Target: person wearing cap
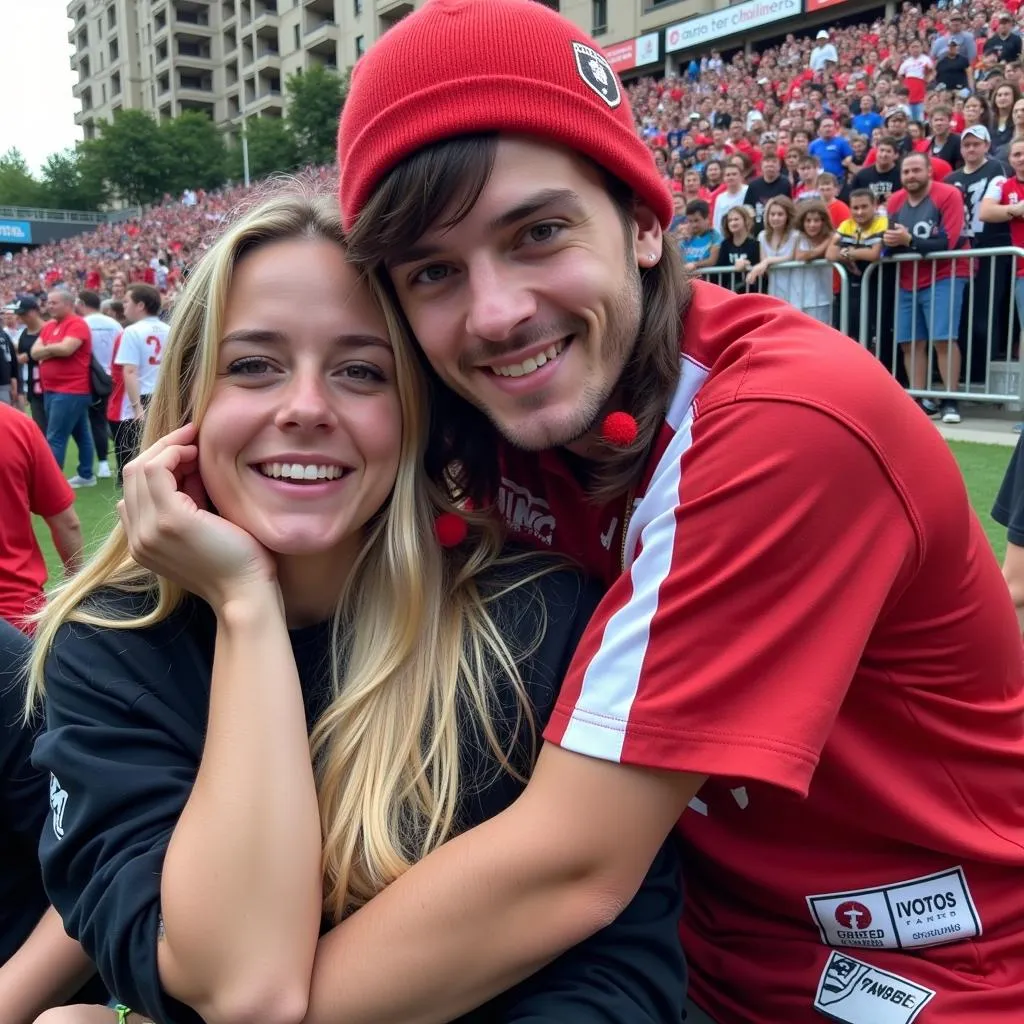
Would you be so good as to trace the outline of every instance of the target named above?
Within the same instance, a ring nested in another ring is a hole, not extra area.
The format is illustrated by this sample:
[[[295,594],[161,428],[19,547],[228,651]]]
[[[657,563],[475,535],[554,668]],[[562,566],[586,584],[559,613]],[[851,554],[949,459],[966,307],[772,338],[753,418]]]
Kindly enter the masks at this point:
[[[982,51],[984,56],[993,55],[997,63],[1004,63],[1008,61],[1019,60],[1022,55],[1022,41],[1020,35],[1014,31],[1013,16],[1006,12],[999,14],[996,31],[985,41]]]
[[[951,44],[955,42],[960,56],[967,60],[969,66],[977,59],[977,47],[974,35],[967,27],[964,16],[959,10],[953,9],[948,16],[946,31],[937,34],[932,43],[930,52],[937,65],[948,52]]]
[[[818,73],[826,70],[829,64],[838,66],[838,56],[835,46],[830,40],[829,32],[825,29],[821,29],[816,36],[816,43],[811,51],[809,59],[809,67],[812,72]]]
[[[980,220],[988,224],[1005,224],[1009,226],[1010,242],[1011,246],[1024,248],[1024,138],[1019,137],[1012,140],[1010,146],[1009,161],[1013,172],[1011,176],[993,178],[987,188],[981,203]],[[1024,324],[1024,260],[1016,259],[1015,300],[1019,319]]]
[[[864,349],[770,297],[736,295],[685,275],[676,247],[663,241],[673,204],[634,128],[621,85],[595,42],[547,6],[518,0],[431,0],[387,32],[357,64],[339,128],[340,202],[352,259],[389,291],[435,374],[441,416],[435,426],[460,495],[503,516],[512,539],[575,558],[608,589],[570,667],[531,782],[509,810],[429,856],[320,942],[306,1020],[444,1020],[500,990],[615,916],[673,825],[684,844],[688,901],[681,931],[691,967],[692,1019],[720,1024],[813,1024],[822,1014],[873,1023],[892,1019],[895,993],[909,1015],[926,1004],[930,1024],[1001,1021],[1024,1005],[1024,737],[1024,670],[1014,609],[948,447],[894,380]],[[525,508],[543,509],[549,527],[540,536]],[[441,73],[427,60],[440,46],[449,57]]]
[[[974,84],[972,65],[962,50],[958,37],[954,36],[949,39],[942,55],[936,59],[935,84],[962,96],[968,95]]]
[[[17,352],[17,360],[20,366],[25,366],[27,375],[27,400],[32,417],[45,435],[47,423],[38,363],[31,356],[31,349],[38,338],[44,325],[37,300],[31,296],[22,296],[8,307],[22,323],[23,329],[18,339]]]
[[[17,406],[18,390],[18,377],[20,370],[13,341],[5,329],[0,325],[0,402],[12,406]]]
[[[968,380],[984,381],[990,359],[1004,358],[1011,339],[1013,314],[1010,296],[1016,261],[1012,255],[981,258],[974,263],[972,288],[964,300],[972,303],[972,311],[961,317],[961,344],[969,355]],[[962,237],[969,247],[977,249],[1005,248],[1011,245],[1009,224],[1002,222],[986,222],[981,215],[982,201],[992,183],[1004,180],[1007,168],[991,154],[991,135],[984,125],[976,124],[967,127],[959,138],[963,166],[945,179],[947,184],[957,188],[963,198],[965,213]]]

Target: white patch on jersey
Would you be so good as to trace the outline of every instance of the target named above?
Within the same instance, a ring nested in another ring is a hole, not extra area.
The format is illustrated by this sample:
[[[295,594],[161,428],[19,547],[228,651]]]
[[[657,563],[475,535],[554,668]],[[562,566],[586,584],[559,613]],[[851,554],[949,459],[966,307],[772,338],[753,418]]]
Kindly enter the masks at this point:
[[[619,521],[618,517],[613,517],[606,531],[600,535],[600,541],[604,550],[609,550]]]
[[[563,748],[606,760],[619,761],[646,656],[651,622],[657,611],[662,585],[671,570],[675,546],[676,516],[683,457],[692,444],[693,401],[709,371],[684,357],[681,377],[666,420],[676,431],[658,463],[648,489],[638,503],[628,526],[625,555],[632,586],[631,599],[611,615],[604,627],[601,646],[586,669],[579,697],[560,743]],[[642,542],[642,552],[636,556],[637,544]]]
[[[982,927],[962,866],[944,872],[879,887],[805,897],[809,910],[824,944],[837,947],[911,949],[959,942],[981,935]]]
[[[707,803],[695,795],[688,804],[688,808],[703,816],[708,817],[708,807]]]
[[[551,546],[556,523],[547,501],[533,496],[527,489],[504,477],[501,480],[498,498],[499,510],[512,530],[529,534],[546,545]]]
[[[740,786],[730,790],[738,806],[744,810],[749,806],[749,795],[745,786]]]
[[[842,953],[834,952],[829,956],[818,982],[813,1008],[830,1019],[845,1024],[911,1024],[935,995],[935,991]]]
[[[68,799],[68,794],[61,786],[55,775],[51,774],[49,793],[49,800],[52,811],[52,827],[58,840],[62,839],[64,835],[63,819]]]

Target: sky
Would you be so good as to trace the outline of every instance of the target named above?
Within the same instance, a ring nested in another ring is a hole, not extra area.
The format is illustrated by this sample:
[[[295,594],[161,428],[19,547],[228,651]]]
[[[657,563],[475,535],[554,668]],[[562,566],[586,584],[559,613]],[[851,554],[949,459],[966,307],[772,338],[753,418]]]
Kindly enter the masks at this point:
[[[0,154],[15,146],[21,151],[33,172],[37,172],[49,154],[72,145],[83,136],[73,120],[80,104],[70,91],[78,76],[70,68],[69,59],[73,49],[67,38],[72,22],[67,16],[67,0],[0,0],[0,40],[4,41],[3,56],[0,60]]]

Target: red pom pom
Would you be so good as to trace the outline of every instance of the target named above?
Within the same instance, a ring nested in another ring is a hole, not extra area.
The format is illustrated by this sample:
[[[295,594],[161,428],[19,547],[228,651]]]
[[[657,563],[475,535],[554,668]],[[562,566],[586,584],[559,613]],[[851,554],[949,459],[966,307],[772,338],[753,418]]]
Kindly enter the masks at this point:
[[[606,416],[601,425],[601,436],[603,440],[614,447],[625,448],[631,445],[636,439],[638,431],[637,423],[634,417],[624,411],[615,411]]]
[[[464,541],[468,533],[468,525],[465,519],[455,513],[446,512],[439,515],[435,521],[435,531],[439,544],[445,548],[456,547]]]

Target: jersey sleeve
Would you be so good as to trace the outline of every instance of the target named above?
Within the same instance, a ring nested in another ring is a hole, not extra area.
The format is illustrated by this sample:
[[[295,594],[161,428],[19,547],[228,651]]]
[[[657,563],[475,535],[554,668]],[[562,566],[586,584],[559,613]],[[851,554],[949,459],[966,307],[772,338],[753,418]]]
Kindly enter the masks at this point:
[[[1003,196],[1003,187],[1007,179],[1005,176],[995,176],[990,180],[982,198],[1002,202]]]
[[[30,511],[34,514],[48,519],[64,511],[74,503],[74,492],[61,471],[41,431],[34,422],[30,421],[26,425],[29,441],[32,468],[30,483]]]
[[[992,518],[1001,525],[1007,528],[1007,538],[1011,544],[1024,547],[1024,456],[1022,452],[1024,444],[1024,435],[1021,435],[1012,454],[992,510]]]
[[[652,768],[761,780],[804,795],[876,620],[898,581],[908,577],[919,556],[920,542],[908,512],[875,451],[850,427],[820,409],[792,402],[747,400],[724,403],[679,427],[631,521],[627,545],[638,554],[605,597],[582,640],[559,697],[545,738],[582,754]]]
[[[47,730],[38,740],[32,757],[37,766],[50,774],[51,820],[44,825],[39,848],[45,887],[68,932],[94,961],[105,984],[121,1001],[161,1024],[202,1024],[198,1015],[163,992],[157,966],[161,869],[170,837],[190,794],[200,753],[173,739],[166,725],[170,710],[138,681],[158,673],[149,639],[141,631],[102,630],[70,623],[60,629],[46,667]]]

